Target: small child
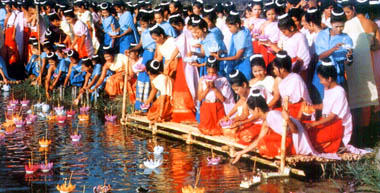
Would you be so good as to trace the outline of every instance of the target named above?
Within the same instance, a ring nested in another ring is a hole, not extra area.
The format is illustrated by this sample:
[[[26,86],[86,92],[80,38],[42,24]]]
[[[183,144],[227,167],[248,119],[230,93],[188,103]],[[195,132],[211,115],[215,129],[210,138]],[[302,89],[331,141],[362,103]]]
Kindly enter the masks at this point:
[[[172,82],[169,76],[163,73],[163,64],[156,60],[152,60],[147,63],[146,69],[151,81],[152,88],[149,95],[148,99],[144,103],[145,106],[152,104],[147,114],[147,118],[152,122],[156,122],[167,121],[171,119],[172,111],[171,101],[172,93],[173,85],[172,87]],[[157,99],[155,95],[159,95]]]
[[[233,96],[228,81],[225,77],[221,77],[217,75],[218,69],[218,65],[217,61],[215,57],[212,56],[208,58],[206,65],[207,69],[207,75],[201,77],[199,81],[198,94],[198,100],[202,102],[200,109],[200,123],[198,128],[203,134],[210,135],[222,135],[222,129],[219,122],[225,116],[225,112],[229,113],[230,109],[225,109],[225,103],[228,103],[234,105],[233,100]]]

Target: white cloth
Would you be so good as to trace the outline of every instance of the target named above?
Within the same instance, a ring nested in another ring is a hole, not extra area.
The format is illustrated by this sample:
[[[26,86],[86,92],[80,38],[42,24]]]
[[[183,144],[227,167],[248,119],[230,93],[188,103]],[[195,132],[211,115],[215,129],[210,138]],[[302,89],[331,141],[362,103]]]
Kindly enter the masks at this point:
[[[349,104],[351,109],[360,108],[369,106],[378,105],[378,96],[372,63],[371,53],[370,46],[373,39],[373,34],[369,34],[365,32],[361,24],[360,20],[356,17],[355,17],[345,23],[345,27],[343,32],[348,34],[351,38],[354,46],[353,51],[353,64],[345,67],[347,75],[348,90],[353,91],[348,93]]]
[[[159,91],[161,96],[166,95],[171,97],[172,95],[172,90],[173,86],[171,80],[168,76],[163,74],[160,74],[152,80],[152,83],[155,88]]]
[[[281,33],[280,39],[279,41],[279,45],[282,45],[282,49],[286,51],[288,55],[292,58],[298,57],[298,58],[302,59],[303,63],[303,65],[302,70],[306,70],[308,68],[310,61],[310,53],[308,43],[306,38],[305,35],[299,32],[296,32],[293,36],[289,37],[286,36]]]
[[[264,80],[259,81],[254,84],[250,85],[251,89],[252,90],[259,89],[263,95],[267,102],[268,104],[273,98],[273,91],[275,79],[271,76],[266,76],[264,79]]]
[[[128,64],[128,57],[123,54],[116,54],[114,57],[114,63],[110,65],[110,70],[114,72],[119,72],[123,71],[127,68],[130,68],[125,66],[129,65]]]
[[[341,86],[338,85],[333,88],[325,90],[324,89],[325,96],[323,100],[323,105],[322,114],[327,116],[331,114],[332,113],[339,117],[342,121],[342,125],[344,126],[344,133],[343,138],[342,140],[344,145],[348,144],[351,138],[353,124],[352,126],[352,116],[349,107],[348,102],[345,91]]]
[[[289,73],[279,84],[279,91],[282,99],[283,98],[287,96],[289,97],[289,102],[294,103],[292,104],[297,103],[301,101],[302,99],[306,101],[307,103],[311,104],[311,100],[306,85],[300,75],[296,73]]]
[[[159,50],[161,54],[165,59],[165,61],[168,61],[171,57],[172,53],[175,51],[176,47],[176,43],[175,38],[169,36],[165,42],[161,45],[159,46]]]

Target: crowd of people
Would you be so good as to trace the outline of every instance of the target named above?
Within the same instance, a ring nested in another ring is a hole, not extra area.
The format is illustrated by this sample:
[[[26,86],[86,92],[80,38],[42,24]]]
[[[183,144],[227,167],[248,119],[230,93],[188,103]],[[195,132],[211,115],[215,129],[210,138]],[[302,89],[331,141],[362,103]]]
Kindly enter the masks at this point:
[[[121,1],[97,3],[77,0],[71,5],[56,1],[2,0],[0,15],[1,38],[0,75],[5,83],[13,79],[32,79],[32,84],[44,86],[48,99],[52,91],[58,87],[74,86],[81,88],[76,103],[84,92],[96,93],[105,91],[110,97],[121,95],[125,86],[137,113],[145,115],[152,123],[166,121],[189,123],[197,123],[200,132],[207,135],[224,135],[248,147],[236,154],[235,162],[246,152],[256,149],[264,156],[273,157],[279,155],[284,121],[288,128],[286,143],[288,154],[323,155],[348,151],[360,154],[360,150],[350,145],[362,146],[364,141],[377,136],[377,131],[369,128],[371,115],[379,111],[380,61],[380,0],[250,0],[242,13],[237,11],[233,2],[219,3],[215,5],[207,5],[198,0],[189,5],[183,5],[179,0],[165,1],[153,6],[150,1],[127,2]],[[124,76],[128,81],[124,86]]]

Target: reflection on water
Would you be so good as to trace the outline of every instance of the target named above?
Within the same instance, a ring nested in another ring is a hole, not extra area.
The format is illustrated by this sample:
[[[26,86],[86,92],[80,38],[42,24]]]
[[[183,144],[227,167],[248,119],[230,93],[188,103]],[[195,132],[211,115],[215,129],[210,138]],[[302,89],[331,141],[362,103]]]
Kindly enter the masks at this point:
[[[264,192],[274,193],[291,192],[311,192],[315,189],[326,190],[321,192],[335,192],[336,188],[330,183],[321,183],[312,185],[292,179],[272,179],[265,182],[248,190],[241,190],[239,186],[242,176],[248,174],[251,169],[247,163],[241,163],[237,166],[231,165],[226,157],[221,165],[213,166],[208,166],[207,159],[211,152],[192,146],[188,146],[181,141],[174,141],[158,137],[153,137],[148,133],[137,131],[132,128],[124,128],[119,125],[103,122],[95,112],[91,117],[90,123],[78,123],[76,119],[69,120],[63,125],[59,125],[54,122],[38,122],[31,126],[27,126],[16,133],[8,136],[0,144],[0,192],[10,192],[14,193],[29,192],[58,192],[55,185],[63,183],[65,178],[69,178],[73,171],[72,182],[77,186],[76,190],[80,193],[85,184],[87,192],[92,192],[92,187],[104,183],[111,184],[114,192],[136,192],[135,188],[142,187],[147,188],[152,192],[179,192],[184,185],[194,184],[197,168],[201,169],[201,176],[199,186],[206,188],[207,192]],[[48,161],[54,163],[54,169],[47,173],[38,172],[32,175],[26,175],[24,167],[33,152],[33,163],[42,163],[47,149],[48,153]],[[166,151],[163,155],[164,164],[155,171],[146,172],[143,163],[147,158],[153,158],[152,152],[155,145],[162,145]],[[45,135],[47,129],[48,137],[53,143],[46,149],[38,147],[38,140]],[[72,142],[70,136],[76,131],[77,127],[82,137],[81,141],[76,143]],[[4,113],[0,113],[0,119],[4,122]]]

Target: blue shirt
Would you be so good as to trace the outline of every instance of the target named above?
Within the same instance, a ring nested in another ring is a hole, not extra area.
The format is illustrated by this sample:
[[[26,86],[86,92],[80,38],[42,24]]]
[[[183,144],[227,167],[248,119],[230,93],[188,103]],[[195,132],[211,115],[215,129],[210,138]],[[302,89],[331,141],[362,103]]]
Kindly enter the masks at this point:
[[[224,36],[220,29],[217,27],[215,27],[209,30],[209,31],[215,35],[215,36],[218,41],[222,41],[223,43],[223,47],[221,47],[221,50],[224,51],[226,50],[226,47],[223,41],[224,40]]]
[[[130,12],[128,11],[126,11],[120,16],[119,21],[121,33],[123,33],[129,29],[130,27],[132,30],[133,34],[135,38],[135,42],[139,42],[138,33],[136,28],[134,24],[133,18]]]
[[[0,25],[3,30],[4,28],[4,23],[6,16],[6,12],[5,8],[0,8]]]
[[[319,32],[315,41],[315,45],[316,55],[320,55],[325,52],[336,46],[339,43],[341,43],[348,46],[348,47],[353,48],[353,44],[352,40],[347,34],[343,33],[337,35],[331,36],[329,27],[326,29]],[[335,61],[343,61],[346,59],[346,55],[348,51],[343,45],[341,48],[332,53],[330,58]]]
[[[210,53],[209,48],[218,45],[221,51],[225,51],[225,46],[223,40],[224,39],[217,39],[217,38],[214,33],[208,33],[204,40],[201,41],[201,43],[203,46],[205,52],[205,56],[208,57],[210,56]]]
[[[238,50],[244,49],[244,52],[241,59],[243,59],[249,57],[253,54],[252,39],[251,35],[248,29],[244,27],[236,33],[234,34],[232,34],[232,38],[230,53],[229,55],[231,56],[235,56]]]
[[[160,24],[158,25],[165,31],[166,35],[173,37],[174,38],[178,37],[177,36],[175,30],[168,22],[165,21]]]
[[[150,31],[147,29],[146,29],[142,32],[141,37],[142,45],[143,49],[153,49],[153,51],[156,47],[156,44],[154,40],[152,38],[150,34]]]
[[[115,29],[119,28],[119,24],[117,20],[112,16],[108,16],[107,18],[103,18],[102,23],[103,29],[105,33],[109,33],[113,31],[112,30],[111,24],[113,24]]]

